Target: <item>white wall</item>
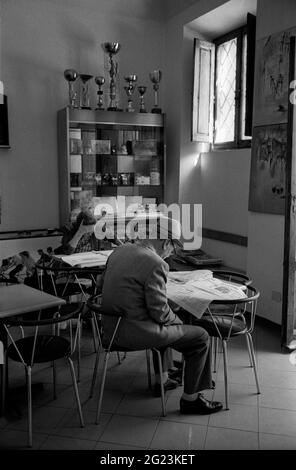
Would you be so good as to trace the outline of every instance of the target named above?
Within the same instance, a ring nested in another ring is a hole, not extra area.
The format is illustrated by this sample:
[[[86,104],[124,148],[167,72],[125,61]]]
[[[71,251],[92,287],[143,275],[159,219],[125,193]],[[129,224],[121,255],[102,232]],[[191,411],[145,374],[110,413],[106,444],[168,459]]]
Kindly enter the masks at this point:
[[[175,74],[169,73],[170,80],[169,91],[166,97],[170,113],[169,134],[173,136],[173,146],[168,140],[168,152],[171,168],[179,168],[168,188],[168,195],[174,194],[178,174],[179,202],[203,203],[203,226],[248,237],[248,249],[238,246],[211,240],[203,240],[203,248],[212,255],[222,257],[227,264],[238,269],[246,269],[261,292],[259,315],[269,319],[277,323],[281,323],[281,298],[282,286],[284,217],[248,212],[248,199],[251,151],[249,150],[203,154],[196,166],[196,157],[200,151],[200,146],[190,142],[192,77],[190,67],[190,51],[193,47],[193,34],[187,25],[198,18],[200,23],[205,25],[205,15],[220,6],[224,5],[223,12],[229,5],[222,1],[204,1],[200,0],[182,12],[170,19],[167,25],[166,42],[167,70],[171,72],[175,68]],[[292,0],[258,0],[257,17],[257,39],[296,26],[296,2]],[[169,101],[175,88],[174,100]],[[221,23],[225,20],[221,12]],[[185,72],[182,79],[180,69]],[[206,34],[207,27],[201,29]],[[174,66],[170,63],[174,56]],[[178,118],[181,113],[181,124]],[[182,28],[184,33],[182,38]]]
[[[123,75],[133,73],[138,74],[138,84],[146,84],[149,90],[145,96],[148,109],[153,106],[153,94],[152,85],[149,79],[149,71],[159,68],[163,70],[164,44],[164,7],[156,0],[1,0],[1,22],[2,58],[1,78],[4,82],[9,101],[9,115],[11,150],[0,150],[0,172],[2,196],[2,216],[0,231],[57,227],[59,222],[56,116],[57,110],[68,104],[68,88],[62,72],[67,68],[73,68],[82,73],[97,75],[104,73],[104,56],[101,43],[107,41],[119,41],[122,45],[122,51],[117,55],[121,80],[121,89],[124,85]],[[96,107],[96,85],[92,82],[92,106]],[[122,93],[122,105],[126,106],[126,96]],[[160,103],[162,100],[162,87],[160,87]]]

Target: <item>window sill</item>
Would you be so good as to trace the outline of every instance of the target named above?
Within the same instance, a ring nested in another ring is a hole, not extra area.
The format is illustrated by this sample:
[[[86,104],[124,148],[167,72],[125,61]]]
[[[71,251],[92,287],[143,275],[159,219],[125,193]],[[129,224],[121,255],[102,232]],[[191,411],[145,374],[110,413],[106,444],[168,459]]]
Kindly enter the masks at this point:
[[[239,144],[230,143],[220,144],[215,144],[217,145],[212,144],[211,149],[212,152],[226,151],[237,150],[247,149],[251,149],[252,143],[251,139],[247,141],[244,141],[239,143]]]

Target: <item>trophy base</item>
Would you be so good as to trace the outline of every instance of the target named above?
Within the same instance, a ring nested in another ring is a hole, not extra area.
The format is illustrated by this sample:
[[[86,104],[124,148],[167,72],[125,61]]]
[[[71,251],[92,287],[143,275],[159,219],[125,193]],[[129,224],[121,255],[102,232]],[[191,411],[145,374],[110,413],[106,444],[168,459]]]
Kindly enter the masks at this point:
[[[102,111],[106,109],[102,107],[98,107],[94,110],[97,110]]]
[[[161,108],[153,108],[151,111],[151,113],[157,114],[161,114],[162,113]]]
[[[87,106],[81,106],[81,109],[86,109],[91,110],[91,107]]]
[[[142,110],[142,109],[138,112],[143,113],[147,113],[147,111],[146,110]]]
[[[115,107],[108,107],[107,110],[110,111],[122,112],[123,110],[119,108]]]

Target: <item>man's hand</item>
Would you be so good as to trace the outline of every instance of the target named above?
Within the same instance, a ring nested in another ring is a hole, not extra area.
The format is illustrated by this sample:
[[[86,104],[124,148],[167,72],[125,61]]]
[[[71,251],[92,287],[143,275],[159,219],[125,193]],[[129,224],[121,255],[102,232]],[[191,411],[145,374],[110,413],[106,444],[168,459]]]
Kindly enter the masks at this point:
[[[81,236],[87,233],[91,233],[94,232],[94,224],[86,225],[83,224],[83,221],[82,221],[77,231]]]

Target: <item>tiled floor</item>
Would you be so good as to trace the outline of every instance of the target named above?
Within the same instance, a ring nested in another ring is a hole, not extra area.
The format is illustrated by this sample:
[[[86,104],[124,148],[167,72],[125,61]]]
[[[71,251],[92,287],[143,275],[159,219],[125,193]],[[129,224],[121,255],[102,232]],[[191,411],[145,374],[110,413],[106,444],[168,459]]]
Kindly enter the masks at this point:
[[[127,449],[164,449],[169,450],[234,449],[296,449],[296,370],[289,360],[289,355],[282,354],[280,348],[280,332],[273,328],[257,324],[254,337],[262,394],[257,396],[252,369],[249,366],[248,356],[244,341],[241,337],[231,341],[229,351],[230,411],[225,410],[210,416],[179,415],[179,399],[182,391],[181,387],[167,394],[167,417],[161,417],[161,406],[160,399],[154,397],[147,387],[147,379],[145,353],[130,353],[121,365],[117,364],[116,354],[112,359],[107,381],[101,423],[95,426],[96,400],[88,397],[94,359],[91,336],[87,333],[83,340],[81,381],[79,385],[86,426],[80,429],[75,405],[70,375],[66,364],[60,363],[58,370],[58,398],[53,401],[51,383],[52,371],[50,367],[37,367],[33,374],[33,381],[43,381],[45,390],[33,392],[33,449],[57,450],[62,449],[98,450]],[[20,394],[18,403],[23,412],[23,418],[19,419],[12,415],[0,419],[0,449],[25,449],[27,441],[26,398]],[[220,353],[217,373],[213,375],[217,383],[215,391],[208,391],[207,395],[223,401],[224,399],[222,354]],[[11,386],[19,385],[24,380],[22,368],[18,365],[10,363]]]

